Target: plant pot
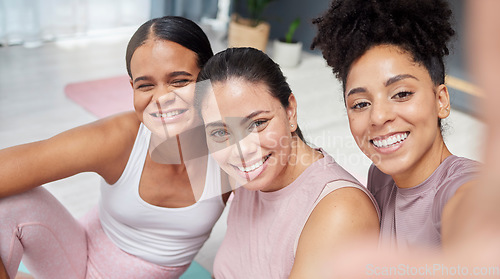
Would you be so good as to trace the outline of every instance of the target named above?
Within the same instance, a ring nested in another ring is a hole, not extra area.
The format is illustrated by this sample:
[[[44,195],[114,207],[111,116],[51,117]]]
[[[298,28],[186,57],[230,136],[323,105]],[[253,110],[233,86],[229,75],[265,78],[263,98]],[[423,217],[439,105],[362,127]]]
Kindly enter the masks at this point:
[[[229,24],[228,35],[228,47],[252,47],[260,50],[265,52],[268,41],[270,29],[269,23],[262,21],[256,26],[252,26],[252,20],[248,19],[242,18],[235,14],[231,15],[231,20]]]
[[[302,49],[302,42],[296,42],[288,43],[281,40],[275,40],[273,44],[273,60],[282,67],[294,67],[298,65],[300,61]]]

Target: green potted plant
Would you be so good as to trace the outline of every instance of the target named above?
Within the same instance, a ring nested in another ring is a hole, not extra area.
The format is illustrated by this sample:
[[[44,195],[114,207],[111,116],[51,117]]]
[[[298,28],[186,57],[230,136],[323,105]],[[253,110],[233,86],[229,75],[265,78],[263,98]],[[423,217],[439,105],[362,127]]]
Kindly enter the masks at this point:
[[[270,27],[269,23],[263,20],[263,13],[270,2],[275,0],[246,0],[247,8],[249,12],[250,18],[244,18],[235,13],[231,16],[231,20],[229,24],[228,35],[228,47],[253,47],[265,51],[269,37]]]
[[[300,61],[301,54],[302,48],[302,42],[294,40],[294,35],[301,21],[299,17],[290,23],[288,30],[285,35],[285,38],[278,39],[274,41],[273,46],[273,60],[281,66],[284,67],[293,67],[297,65]]]

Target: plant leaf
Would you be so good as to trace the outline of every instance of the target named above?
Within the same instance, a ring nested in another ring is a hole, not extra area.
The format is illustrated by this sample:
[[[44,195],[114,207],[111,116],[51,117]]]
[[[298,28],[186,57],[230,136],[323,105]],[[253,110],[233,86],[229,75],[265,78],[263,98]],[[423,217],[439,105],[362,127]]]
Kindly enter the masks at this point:
[[[300,17],[297,17],[290,25],[287,33],[286,34],[285,39],[287,43],[292,43],[293,37],[294,34],[296,30],[300,24],[301,20]]]

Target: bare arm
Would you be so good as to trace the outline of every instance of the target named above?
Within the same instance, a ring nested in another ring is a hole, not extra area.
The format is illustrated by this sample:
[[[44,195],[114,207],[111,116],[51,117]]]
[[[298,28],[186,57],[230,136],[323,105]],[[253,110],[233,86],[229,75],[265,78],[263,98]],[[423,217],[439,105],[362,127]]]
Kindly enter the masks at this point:
[[[497,13],[500,8],[500,0],[491,0],[473,1],[466,1],[467,19],[467,45],[469,49],[468,58],[472,75],[485,94],[481,103],[481,110],[483,118],[487,126],[483,155],[484,163],[480,179],[474,187],[467,185],[462,186],[447,204],[443,213],[442,219],[443,247],[448,248],[463,245],[464,238],[473,244],[469,246],[478,247],[483,246],[487,249],[491,249],[494,239],[499,242],[498,235],[500,228],[500,209],[499,205],[500,195],[498,183],[500,177],[498,170],[500,163],[500,146],[498,142],[500,135],[500,128],[498,121],[500,114],[498,107],[500,96],[498,89],[498,74],[500,70],[500,35],[500,18]],[[488,243],[474,243],[483,241],[489,239]],[[485,236],[493,233],[494,237]]]
[[[108,180],[116,179],[124,168],[133,143],[139,122],[133,113],[128,113],[98,121],[66,131],[46,140],[12,147],[0,150],[0,198],[26,191],[42,184],[68,177],[81,172],[96,172]]]
[[[500,118],[500,111],[497,106],[500,101],[500,93],[498,89],[498,75],[500,68],[500,20],[498,13],[500,6],[500,0],[486,0],[478,1],[468,0],[466,5],[467,13],[467,41],[469,49],[468,58],[472,75],[485,94],[481,103],[481,110],[483,118],[488,127],[483,152],[484,164],[482,172],[481,182],[475,188],[467,199],[471,210],[464,216],[468,225],[463,227],[464,235],[475,235],[484,227],[500,230],[500,190],[498,183],[500,176],[499,170],[500,164],[500,126],[498,122]]]
[[[468,207],[463,207],[464,203],[467,199],[474,187],[476,187],[477,181],[473,181],[463,184],[448,201],[444,207],[441,219],[441,223],[442,245],[445,250],[449,249],[457,245],[459,245],[462,240],[460,227],[463,226],[463,216],[471,209]]]
[[[379,222],[376,210],[368,196],[362,191],[358,189],[349,187],[336,190],[329,194],[321,200],[311,214],[301,234],[296,254],[295,261],[290,278],[331,278],[333,270],[332,265],[332,259],[349,249],[355,243],[359,240],[371,240],[370,243],[377,243],[379,232]]]
[[[467,40],[469,52],[468,57],[471,72],[474,79],[482,89],[484,93],[481,103],[481,110],[483,118],[488,128],[486,132],[483,153],[484,163],[479,181],[461,199],[460,205],[453,211],[453,215],[460,219],[453,218],[454,227],[457,231],[450,244],[454,250],[449,253],[459,255],[469,261],[473,260],[483,266],[490,264],[497,266],[500,253],[500,190],[498,183],[500,176],[498,170],[500,166],[500,146],[497,142],[500,138],[500,126],[497,122],[500,118],[500,111],[498,107],[500,96],[498,89],[498,75],[500,68],[500,20],[498,13],[500,6],[500,0],[486,0],[478,1],[468,0],[466,5],[467,15]]]
[[[3,262],[0,257],[0,279],[9,279],[9,277],[5,269]]]

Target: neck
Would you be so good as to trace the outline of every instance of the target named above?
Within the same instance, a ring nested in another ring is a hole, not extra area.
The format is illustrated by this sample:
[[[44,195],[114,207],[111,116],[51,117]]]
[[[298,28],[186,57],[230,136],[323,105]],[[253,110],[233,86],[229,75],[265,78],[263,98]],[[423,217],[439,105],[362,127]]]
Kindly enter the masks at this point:
[[[169,177],[178,177],[187,176],[196,201],[198,201],[203,193],[205,182],[205,177],[207,166],[208,149],[206,145],[205,132],[204,128],[197,127],[171,138],[165,139],[160,139],[152,134],[150,146],[149,155],[152,160],[155,167],[160,168],[162,173]]]
[[[202,126],[199,126],[175,136],[166,139],[158,137],[153,134],[151,137],[149,150],[151,157],[155,162],[163,164],[184,164],[188,161],[191,161],[201,157],[205,157],[208,153],[208,149],[206,143],[205,132]]]
[[[265,190],[268,191],[275,191],[283,188],[287,186],[297,179],[309,166],[319,159],[323,158],[322,154],[309,146],[296,136],[293,137],[291,152],[288,161],[284,169],[276,180],[276,186],[270,188],[273,190]]]
[[[441,134],[436,142],[419,160],[419,161],[409,168],[406,172],[395,175],[391,175],[396,184],[400,188],[411,188],[416,186],[420,184],[426,180],[439,166],[448,156],[452,155],[443,140]]]

